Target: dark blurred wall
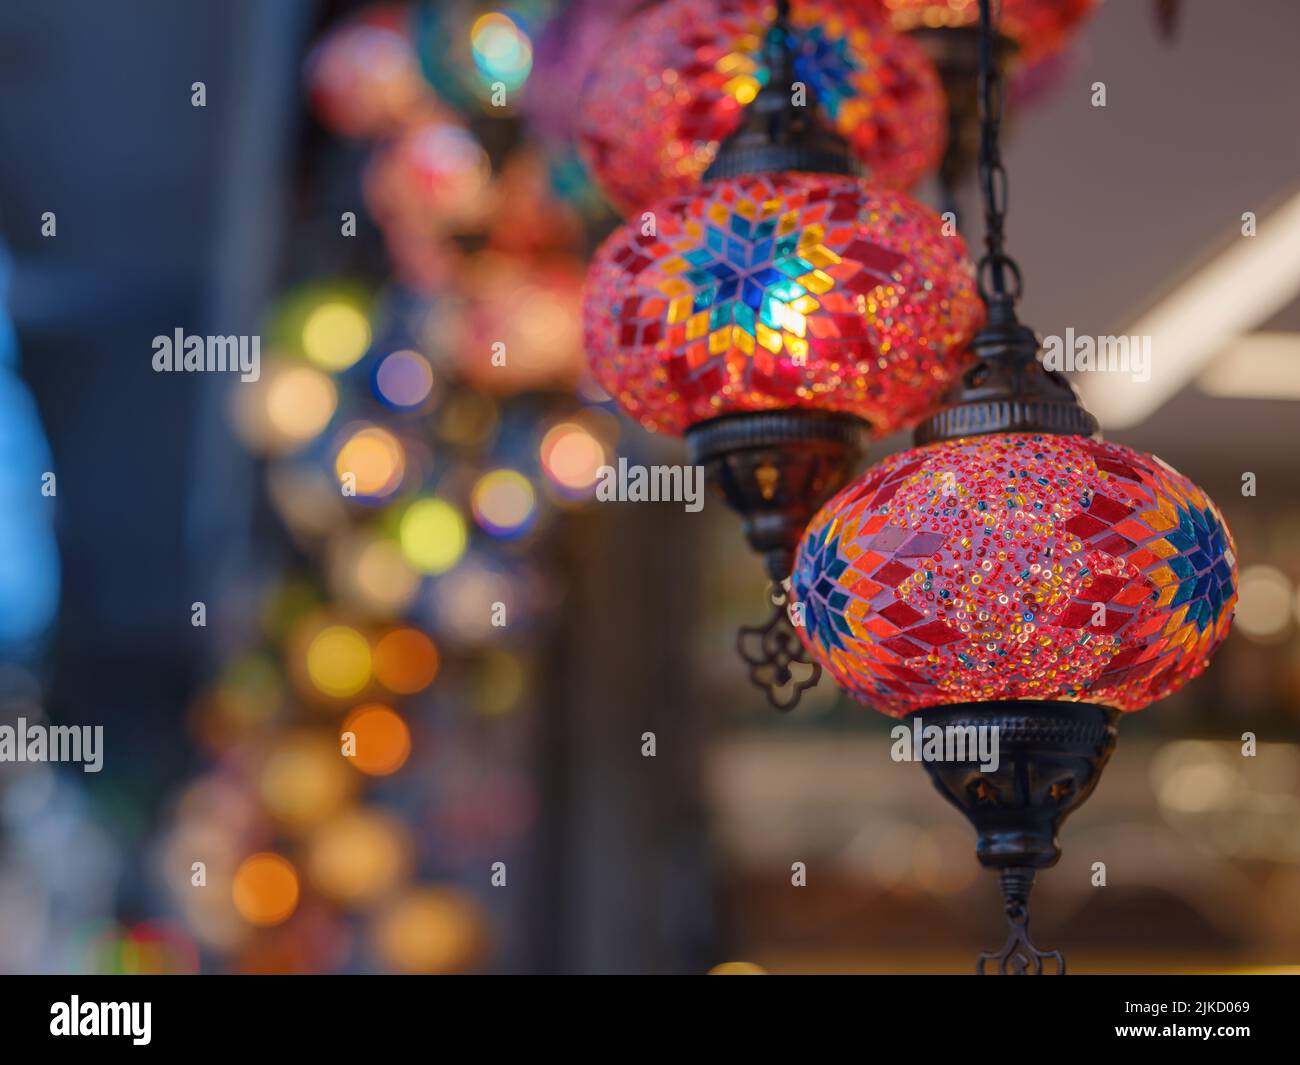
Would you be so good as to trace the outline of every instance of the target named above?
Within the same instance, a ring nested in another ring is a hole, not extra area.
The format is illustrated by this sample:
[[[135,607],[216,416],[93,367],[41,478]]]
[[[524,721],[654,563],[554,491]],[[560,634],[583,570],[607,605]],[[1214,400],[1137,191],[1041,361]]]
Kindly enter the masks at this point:
[[[316,6],[304,0],[105,4],[85,2],[7,3],[0,15],[0,224],[16,261],[11,301],[21,343],[23,375],[33,388],[52,450],[58,482],[57,521],[64,577],[61,617],[48,668],[51,715],[60,721],[108,725],[106,744],[157,753],[153,773],[116,778],[111,757],[94,789],[127,820],[179,773],[186,700],[200,667],[220,654],[221,626],[197,629],[189,624],[191,602],[216,600],[219,587],[248,560],[248,511],[255,486],[249,461],[230,437],[223,411],[230,382],[205,375],[158,375],[151,370],[152,337],[182,328],[192,333],[257,334],[285,234],[285,177],[300,133],[298,69]],[[191,85],[206,83],[207,107],[191,106]],[[41,215],[55,212],[57,236],[41,236]],[[140,767],[139,756],[115,764]]]

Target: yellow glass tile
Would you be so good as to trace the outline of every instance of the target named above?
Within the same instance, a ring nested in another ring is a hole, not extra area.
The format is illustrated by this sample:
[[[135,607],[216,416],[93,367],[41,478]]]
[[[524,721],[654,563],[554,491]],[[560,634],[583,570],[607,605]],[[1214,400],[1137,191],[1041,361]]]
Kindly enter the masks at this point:
[[[1175,581],[1175,577],[1171,569],[1166,565],[1162,565],[1149,574],[1150,578],[1158,585],[1163,586],[1168,585]]]
[[[730,331],[731,327],[727,326],[710,333],[708,343],[710,354],[717,355],[724,353],[730,348]]]
[[[754,337],[749,333],[743,329],[737,326],[733,326],[733,341],[735,345],[747,355],[752,356],[755,350],[755,344]]]
[[[751,221],[754,219],[756,207],[752,201],[746,200],[735,206],[734,213]]]
[[[664,260],[659,265],[659,270],[666,273],[676,273],[686,268],[687,264],[685,259],[679,256],[677,256]]]
[[[819,308],[819,304],[812,296],[806,295],[792,300],[789,305],[801,314],[808,315]]]
[[[759,88],[759,82],[748,73],[743,73],[725,82],[723,88],[724,92],[738,101],[742,105],[750,103],[757,95]]]
[[[1144,545],[1147,549],[1160,558],[1168,558],[1178,553],[1177,549],[1166,540],[1161,539],[1151,541]]]
[[[1157,606],[1162,607],[1168,606],[1177,592],[1178,584],[1171,584],[1162,589],[1157,600]]]
[[[824,234],[824,226],[817,224],[807,226],[802,232],[799,237],[798,246],[801,253],[805,247],[821,246]]]
[[[728,74],[734,74],[739,71],[744,71],[752,68],[752,64],[746,56],[738,52],[733,52],[722,55],[715,63],[715,68],[719,73]]]
[[[695,340],[704,336],[708,331],[709,315],[707,311],[701,311],[687,319],[686,336],[688,340]]]
[[[727,205],[716,201],[709,206],[707,213],[710,220],[720,227],[725,227],[729,220],[730,211]]]
[[[763,347],[774,354],[780,351],[782,346],[782,339],[779,333],[758,322],[756,326],[757,341]]]
[[[690,316],[694,301],[691,295],[685,294],[672,299],[669,305],[667,318],[670,324],[675,324],[684,320]]]
[[[811,262],[814,266],[819,268],[837,264],[842,261],[838,255],[819,243],[816,247],[799,249],[801,256]]]
[[[685,295],[693,302],[693,298],[691,286],[681,278],[672,278],[664,281],[656,286],[659,292],[669,298]]]
[[[782,324],[787,332],[797,337],[804,337],[806,332],[806,317],[787,304],[782,313]]]
[[[1183,605],[1171,617],[1163,631],[1166,636],[1173,633],[1182,626],[1187,610],[1187,606]]]
[[[1176,519],[1159,509],[1142,512],[1139,516],[1151,529],[1157,532],[1162,532],[1174,527],[1177,523]]]
[[[793,362],[797,365],[803,366],[807,364],[809,349],[807,339],[796,337],[786,336],[785,340],[787,349]]]
[[[834,287],[834,278],[820,270],[815,270],[802,275],[798,279],[799,283],[813,293],[822,294]]]

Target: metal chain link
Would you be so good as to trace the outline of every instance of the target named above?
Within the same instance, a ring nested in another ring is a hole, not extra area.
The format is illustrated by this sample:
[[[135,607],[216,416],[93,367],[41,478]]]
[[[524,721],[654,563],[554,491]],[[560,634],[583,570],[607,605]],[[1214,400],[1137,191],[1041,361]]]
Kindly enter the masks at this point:
[[[985,218],[985,236],[986,252],[979,261],[977,282],[981,296],[987,304],[1001,304],[1008,311],[1020,297],[1023,285],[1019,267],[1004,251],[1004,227],[1008,201],[1007,175],[1000,156],[1000,129],[1004,108],[1004,89],[995,52],[997,29],[992,9],[994,0],[980,0],[978,93],[981,128],[979,171]]]

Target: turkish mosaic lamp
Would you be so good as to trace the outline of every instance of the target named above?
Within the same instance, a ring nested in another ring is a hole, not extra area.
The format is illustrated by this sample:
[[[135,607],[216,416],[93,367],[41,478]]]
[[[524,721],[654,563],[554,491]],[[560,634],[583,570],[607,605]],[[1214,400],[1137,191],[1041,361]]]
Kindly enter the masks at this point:
[[[744,123],[719,150],[699,190],[660,202],[615,232],[598,251],[589,270],[583,311],[584,339],[593,375],[629,415],[649,429],[686,436],[692,462],[704,466],[714,486],[742,517],[748,542],[762,557],[775,588],[774,611],[765,627],[743,630],[741,652],[756,680],[783,709],[799,698],[789,666],[805,654],[784,613],[781,585],[789,575],[795,547],[811,515],[853,474],[871,437],[918,420],[951,383],[984,312],[964,244],[934,213],[901,194],[866,183],[846,142],[812,107],[795,106],[789,92],[794,61],[783,2],[762,47],[772,76],[747,111]]]
[[[802,636],[810,653],[851,696],[885,714],[945,730],[997,730],[1001,765],[990,773],[968,759],[925,762],[939,792],[966,814],[978,833],[978,860],[1001,873],[1010,932],[1003,950],[981,955],[979,971],[1042,972],[1046,961],[1065,971],[1060,951],[1040,952],[1028,939],[1027,899],[1036,871],[1059,861],[1059,826],[1093,791],[1116,743],[1118,718],[1173,693],[1202,672],[1228,632],[1236,599],[1237,565],[1232,538],[1219,510],[1200,488],[1156,457],[1098,439],[1096,422],[1078,403],[1064,378],[1041,367],[1034,333],[996,313],[973,345],[977,358],[947,405],[920,425],[917,446],[873,467],[826,504],[810,524],[798,552],[791,581],[793,599],[803,610]]]
[[[578,127],[580,150],[608,199],[625,214],[632,215],[655,202],[696,190],[724,142],[738,130],[761,89],[773,80],[764,44],[778,7],[769,0],[666,0],[632,15],[596,66],[580,101]],[[864,173],[876,184],[905,189],[936,167],[943,150],[946,109],[939,79],[923,49],[909,38],[892,31],[872,0],[791,0],[786,28],[793,64],[793,78],[780,80],[785,92],[792,81],[805,86],[820,119],[840,135]]]

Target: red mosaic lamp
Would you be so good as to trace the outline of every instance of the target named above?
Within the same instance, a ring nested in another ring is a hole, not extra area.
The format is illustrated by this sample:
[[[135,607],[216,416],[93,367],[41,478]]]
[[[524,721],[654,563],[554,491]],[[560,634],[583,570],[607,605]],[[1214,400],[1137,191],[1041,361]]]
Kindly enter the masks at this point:
[[[785,23],[793,53],[793,76],[780,82],[786,92],[794,80],[806,85],[824,121],[837,132],[873,183],[906,189],[935,168],[942,153],[946,110],[939,79],[921,46],[889,28],[873,0],[794,0],[786,6],[767,0],[665,0],[633,15],[597,65],[579,104],[579,146],[595,178],[611,202],[629,216],[651,203],[695,191],[723,143],[741,127],[761,88],[774,80],[764,46],[776,7],[789,6]]]
[[[1027,898],[1036,870],[1057,863],[1059,825],[1091,794],[1115,745],[1117,719],[1176,691],[1201,672],[1228,631],[1237,595],[1233,541],[1219,510],[1197,486],[1158,459],[1099,439],[1096,420],[1080,406],[1066,378],[1042,367],[1037,336],[1015,319],[1020,273],[1002,249],[1001,168],[997,158],[996,85],[989,85],[984,173],[989,251],[981,262],[981,290],[989,304],[989,321],[973,342],[976,360],[943,406],[917,428],[917,446],[873,467],[824,506],[806,530],[791,579],[793,600],[804,608],[801,633],[811,653],[849,694],[884,714],[972,737],[982,728],[996,729],[1001,753],[996,770],[945,753],[925,765],[937,787],[977,828],[979,862],[1001,873],[1010,933],[1002,951],[981,955],[978,971],[1043,972],[1046,960],[1065,972],[1061,953],[1039,951],[1028,938]]]
[[[792,104],[788,4],[781,3],[763,52],[772,76],[746,113],[745,123],[719,152],[699,192],[658,203],[648,215],[617,230],[597,253],[589,270],[584,309],[584,337],[593,375],[625,411],[652,430],[686,435],[692,458],[743,520],[748,542],[763,557],[774,588],[774,609],[766,625],[742,630],[740,647],[753,679],[780,708],[789,708],[818,677],[787,617],[782,590],[801,533],[815,510],[847,481],[865,453],[867,439],[916,422],[950,383],[983,312],[961,237],[944,235],[937,215],[900,194],[877,189],[856,176],[857,164],[843,139],[820,119],[814,107]]]

